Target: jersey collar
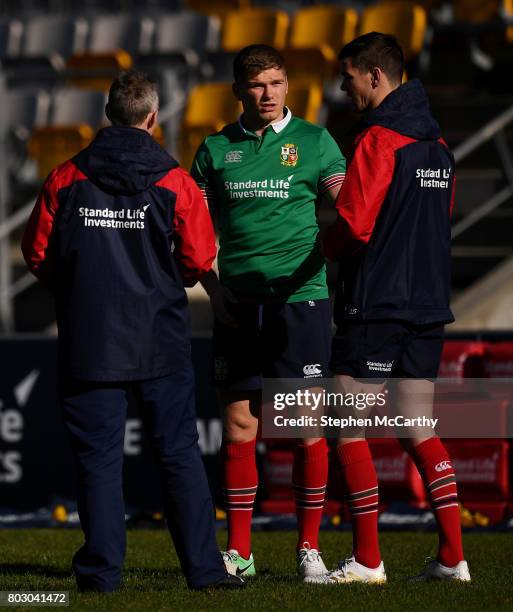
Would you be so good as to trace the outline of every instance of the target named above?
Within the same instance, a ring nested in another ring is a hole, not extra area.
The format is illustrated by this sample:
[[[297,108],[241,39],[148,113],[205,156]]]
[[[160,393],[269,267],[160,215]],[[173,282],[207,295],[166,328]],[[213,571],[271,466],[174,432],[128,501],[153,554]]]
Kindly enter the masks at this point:
[[[285,113],[283,119],[274,123],[270,124],[274,132],[278,134],[287,126],[290,121],[292,117],[292,112],[286,105],[284,108]],[[248,130],[243,126],[242,121],[242,113],[239,117],[238,122],[240,128],[244,134],[249,135],[254,135],[254,133]]]

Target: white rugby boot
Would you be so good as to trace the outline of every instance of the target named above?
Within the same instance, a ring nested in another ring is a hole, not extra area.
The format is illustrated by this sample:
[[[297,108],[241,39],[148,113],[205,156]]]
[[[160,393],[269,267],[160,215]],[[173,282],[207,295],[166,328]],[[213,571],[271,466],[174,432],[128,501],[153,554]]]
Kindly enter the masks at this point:
[[[304,580],[309,577],[322,575],[329,573],[322,559],[321,553],[316,549],[310,548],[310,544],[308,542],[304,542],[302,548],[297,551],[297,560],[299,573]]]
[[[463,560],[453,567],[447,567],[441,564],[436,559],[428,562],[421,574],[412,578],[412,581],[445,580],[452,580],[464,582],[470,582],[471,578],[467,562]]]
[[[353,556],[340,563],[338,568],[323,575],[306,578],[304,581],[309,583],[331,585],[359,582],[371,584],[382,584],[386,582],[386,575],[383,562],[375,569],[368,568],[357,562]]]

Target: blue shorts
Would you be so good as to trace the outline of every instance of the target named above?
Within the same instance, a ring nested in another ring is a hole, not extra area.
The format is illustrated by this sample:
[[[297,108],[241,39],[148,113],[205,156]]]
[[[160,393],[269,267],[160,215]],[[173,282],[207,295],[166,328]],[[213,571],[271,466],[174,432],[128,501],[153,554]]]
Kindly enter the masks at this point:
[[[405,322],[388,320],[368,320],[366,321],[350,322],[337,328],[332,347],[331,368],[334,374],[346,374],[358,379],[371,379],[371,382],[382,382],[389,378],[404,378],[433,379],[437,377],[443,345],[444,326],[439,324],[416,325]]]
[[[316,381],[329,376],[329,364],[331,344],[331,311],[329,299],[311,301],[275,304],[239,303],[230,306],[230,312],[238,323],[238,328],[229,328],[215,320],[214,329],[213,356],[214,360],[213,375],[214,383],[217,387],[234,390],[260,390],[262,386],[262,378],[304,379],[305,387],[316,386]]]

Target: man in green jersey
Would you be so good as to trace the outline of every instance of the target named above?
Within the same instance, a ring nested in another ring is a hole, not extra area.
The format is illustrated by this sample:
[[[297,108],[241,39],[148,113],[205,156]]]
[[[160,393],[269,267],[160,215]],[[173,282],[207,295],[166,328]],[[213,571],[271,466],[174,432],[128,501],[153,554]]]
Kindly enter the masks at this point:
[[[273,48],[263,45],[252,45],[240,51],[234,61],[234,94],[242,102],[243,113],[237,122],[206,138],[197,152],[191,172],[217,219],[220,244],[218,264],[221,285],[210,275],[201,281],[212,299],[216,318],[214,329],[214,375],[223,412],[224,429],[223,440],[224,482],[229,534],[225,561],[229,570],[245,576],[254,575],[255,568],[251,550],[251,516],[258,483],[255,455],[262,377],[303,379],[303,387],[314,387],[328,374],[331,322],[324,258],[319,243],[316,209],[321,196],[335,200],[345,175],[345,161],[336,143],[326,130],[293,116],[285,105],[288,83],[282,56]],[[319,553],[318,534],[323,508],[328,468],[327,447],[325,439],[305,439],[295,446],[293,474],[299,533],[297,552],[299,570],[303,577],[324,573],[326,569]]]

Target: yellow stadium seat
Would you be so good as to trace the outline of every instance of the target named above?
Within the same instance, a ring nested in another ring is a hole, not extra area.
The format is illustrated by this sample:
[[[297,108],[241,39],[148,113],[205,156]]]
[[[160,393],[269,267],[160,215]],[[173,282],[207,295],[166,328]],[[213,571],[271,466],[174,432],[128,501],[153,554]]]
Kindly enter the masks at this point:
[[[221,48],[225,51],[236,52],[245,46],[258,43],[270,45],[278,49],[283,49],[286,43],[289,20],[288,14],[283,11],[260,8],[251,8],[227,13],[223,19],[221,37]]]
[[[495,19],[499,14],[501,6],[506,3],[502,0],[454,0],[453,4],[454,16],[455,20],[458,21],[470,23],[483,23]]]
[[[205,137],[222,129],[225,124],[236,121],[242,109],[241,105],[234,95],[230,83],[204,83],[194,87],[190,92],[183,120],[179,141],[179,161],[185,168],[190,168],[197,148]]]
[[[290,107],[293,114],[313,123],[317,121],[323,98],[323,91],[321,86],[317,83],[298,80],[289,83],[289,86],[286,103]]]
[[[209,15],[215,15],[223,17],[227,12],[237,10],[249,8],[251,5],[251,0],[217,0],[214,2],[211,0],[185,0],[185,9]]]
[[[38,167],[38,174],[39,178],[45,178],[53,168],[69,159],[90,143],[94,135],[94,131],[92,127],[83,123],[74,125],[37,128],[33,130],[28,145],[28,152],[30,157],[36,160]]]
[[[152,135],[153,137],[161,147],[165,148],[165,141],[164,132],[162,128],[158,123],[155,127]]]
[[[336,60],[341,47],[355,38],[358,15],[354,9],[330,5],[318,5],[299,9],[295,14],[291,26],[289,40],[289,46],[293,48],[308,49],[314,48],[320,49],[329,61]]]
[[[354,9],[325,5],[319,5],[301,9],[296,12],[291,26],[288,47],[283,53],[290,78],[313,79],[320,82],[333,77],[338,66],[337,60],[340,49],[348,42],[355,38],[358,15]]]
[[[52,169],[74,156],[91,142],[96,132],[89,124],[81,123],[76,125],[41,127],[33,130],[28,143],[28,155],[38,163],[38,178],[45,179]],[[163,129],[157,124],[153,136],[160,145],[165,147]]]
[[[406,60],[414,59],[423,48],[427,24],[427,16],[424,8],[411,2],[401,1],[390,1],[367,7],[362,13],[359,28],[359,35],[375,31],[394,35],[397,39],[403,50]]]
[[[298,49],[289,47],[280,52],[284,58],[289,82],[292,82],[297,79],[302,80],[307,80],[321,84],[326,80],[331,80],[336,74],[338,65],[336,60],[329,61],[322,49]]]
[[[426,11],[429,14],[430,11],[435,10],[441,8],[445,4],[447,4],[446,0],[415,0],[415,4],[422,6]],[[392,0],[380,0],[383,2],[389,2]]]
[[[504,0],[503,12],[505,17],[509,20],[509,23],[513,23],[513,0]],[[508,25],[506,29],[506,41],[511,44],[513,41],[513,25]]]
[[[456,21],[474,24],[480,24],[488,22],[496,22],[500,19],[507,21],[505,31],[506,42],[513,43],[513,25],[507,25],[512,23],[513,19],[513,0],[454,0],[454,16]]]
[[[184,116],[184,124],[188,126],[211,125],[216,131],[220,129],[227,123],[234,121],[238,116],[241,111],[241,106],[239,102],[235,97],[232,91],[231,83],[217,82],[215,83],[205,83],[195,86],[190,92]]]
[[[182,126],[178,140],[178,160],[183,168],[187,170],[191,169],[195,154],[198,148],[206,137],[219,130],[217,130],[208,125],[204,126],[186,126]]]
[[[117,76],[118,72],[131,69],[133,66],[133,60],[131,55],[122,49],[116,49],[111,52],[91,53],[76,54],[70,57],[67,63],[67,67],[70,72],[69,82],[77,87],[102,91],[108,90],[113,79]]]

